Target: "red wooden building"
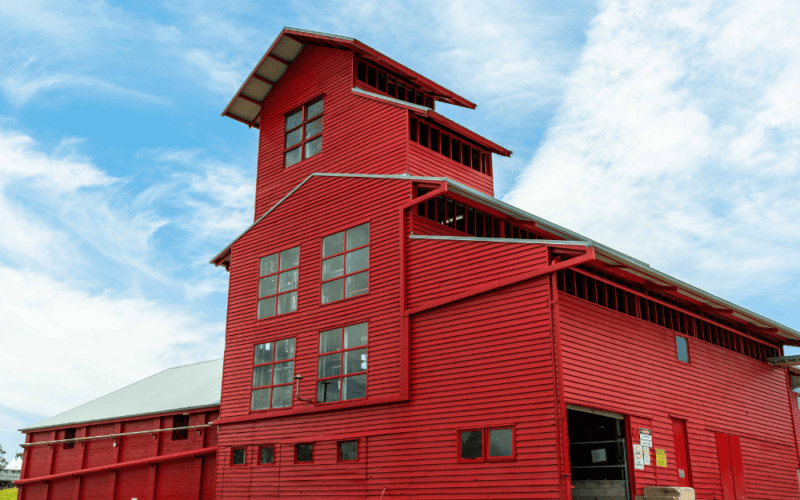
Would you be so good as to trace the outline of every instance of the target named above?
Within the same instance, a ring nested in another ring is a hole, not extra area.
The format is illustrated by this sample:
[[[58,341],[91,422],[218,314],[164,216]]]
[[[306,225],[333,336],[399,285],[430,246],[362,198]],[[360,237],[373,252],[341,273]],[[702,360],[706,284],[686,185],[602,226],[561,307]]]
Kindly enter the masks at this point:
[[[285,28],[222,113],[260,131],[254,223],[212,261],[231,273],[216,462],[215,498],[446,498],[631,499],[651,486],[689,486],[703,500],[800,498],[797,400],[781,346],[800,345],[800,333],[666,275],[633,258],[493,198],[492,154],[510,156],[510,151],[436,113],[436,105],[476,106],[355,39]]]

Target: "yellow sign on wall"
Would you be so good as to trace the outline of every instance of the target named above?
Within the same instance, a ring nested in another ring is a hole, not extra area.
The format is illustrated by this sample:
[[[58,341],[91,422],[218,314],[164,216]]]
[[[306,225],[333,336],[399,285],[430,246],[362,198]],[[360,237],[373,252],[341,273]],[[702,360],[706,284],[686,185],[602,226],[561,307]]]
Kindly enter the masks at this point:
[[[656,461],[656,466],[659,467],[667,467],[667,460],[666,453],[664,449],[655,449]]]

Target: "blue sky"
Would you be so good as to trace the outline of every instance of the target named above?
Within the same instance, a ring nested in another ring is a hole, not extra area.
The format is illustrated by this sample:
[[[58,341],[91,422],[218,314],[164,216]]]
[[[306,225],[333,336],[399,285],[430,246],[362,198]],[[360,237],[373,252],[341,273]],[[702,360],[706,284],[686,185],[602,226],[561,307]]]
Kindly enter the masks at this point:
[[[656,268],[800,330],[800,196],[800,53],[800,6],[795,1],[745,1],[627,2],[388,2],[149,2],[146,6],[98,1],[0,1],[0,217],[0,443],[9,452],[23,439],[16,430],[168,367],[222,356],[228,274],[206,263],[252,220],[257,132],[219,114],[283,25],[355,37],[478,104],[476,111],[439,106],[442,113],[514,151],[512,159],[495,158],[497,196],[643,260]]]

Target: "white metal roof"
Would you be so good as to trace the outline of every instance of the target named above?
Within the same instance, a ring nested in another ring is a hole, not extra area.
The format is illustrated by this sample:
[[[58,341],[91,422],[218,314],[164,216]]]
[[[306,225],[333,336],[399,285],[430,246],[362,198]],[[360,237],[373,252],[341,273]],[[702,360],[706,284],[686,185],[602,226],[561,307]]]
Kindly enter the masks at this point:
[[[216,406],[220,405],[223,359],[209,361],[168,369],[77,407],[42,421],[21,431],[108,420],[138,416]]]

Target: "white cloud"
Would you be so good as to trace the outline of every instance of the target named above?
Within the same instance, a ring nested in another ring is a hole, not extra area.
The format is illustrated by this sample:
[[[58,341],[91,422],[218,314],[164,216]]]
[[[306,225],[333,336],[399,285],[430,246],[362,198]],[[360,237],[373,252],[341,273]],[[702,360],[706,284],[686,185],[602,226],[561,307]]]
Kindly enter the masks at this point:
[[[679,4],[608,1],[594,20],[579,65],[568,80],[563,104],[535,157],[506,200],[644,260],[714,292],[736,299],[767,293],[800,272],[797,247],[800,242],[800,161],[800,103],[796,90],[800,85],[800,52],[800,7],[794,2],[732,2],[726,6],[706,1]]]

